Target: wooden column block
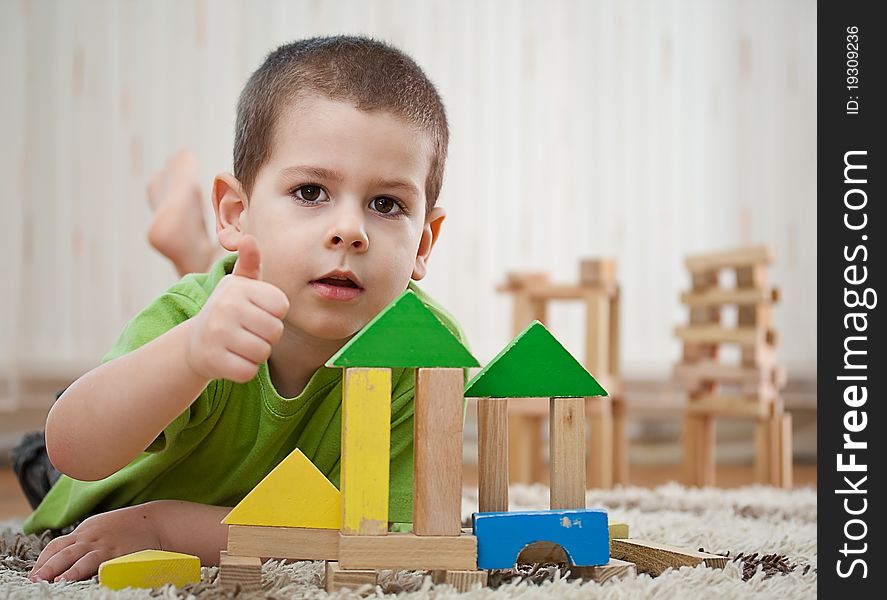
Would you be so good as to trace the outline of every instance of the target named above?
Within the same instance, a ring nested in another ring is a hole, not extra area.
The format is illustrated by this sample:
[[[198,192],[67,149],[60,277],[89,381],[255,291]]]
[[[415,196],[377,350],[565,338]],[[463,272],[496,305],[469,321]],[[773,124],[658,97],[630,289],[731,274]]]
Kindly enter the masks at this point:
[[[476,588],[486,587],[488,571],[483,570],[434,570],[432,573],[432,582],[437,585],[445,584],[452,585],[458,593],[465,593]]]
[[[755,481],[763,485],[769,484],[771,480],[770,475],[770,459],[769,455],[770,447],[769,439],[770,435],[770,420],[768,416],[767,418],[758,419],[755,423],[755,444],[754,467]]]
[[[364,569],[341,569],[337,561],[327,561],[325,567],[325,589],[327,593],[332,593],[343,589],[354,590],[366,585],[376,587],[378,574],[376,570]]]
[[[781,476],[779,484],[783,489],[789,489],[793,487],[793,452],[792,429],[792,418],[790,413],[783,413],[780,425],[780,474]]]
[[[715,451],[716,439],[715,421],[712,415],[703,414],[696,417],[698,420],[697,430],[698,440],[697,444],[698,452],[696,459],[698,463],[697,471],[698,475],[698,480],[697,484],[701,487],[714,486],[716,473],[715,469],[716,461]]]
[[[388,526],[388,496],[389,490],[391,379],[390,369],[380,368],[346,368],[344,376],[342,422],[341,488],[343,512],[341,533],[360,535],[386,535]]]
[[[237,556],[229,555],[223,550],[220,556],[219,583],[224,588],[232,590],[239,588],[243,592],[255,592],[261,590],[262,584],[261,560],[257,557]]]
[[[414,433],[413,522],[413,532],[418,535],[459,535],[461,530],[462,454],[464,373],[462,368],[421,368],[416,370],[415,396]]]
[[[627,422],[627,408],[623,397],[611,397],[613,442],[612,480],[613,484],[629,485],[629,460]]]
[[[588,438],[588,446],[586,470],[586,485],[591,488],[599,488],[610,489],[613,484],[613,469],[614,459],[613,455],[614,437],[612,409],[612,403],[610,397],[591,397],[586,399],[586,408],[590,430]]]
[[[610,306],[609,297],[603,289],[588,289],[585,294],[586,310],[586,349],[585,366],[591,374],[605,374],[609,373],[610,360],[609,356],[610,344],[609,332],[610,316]]]
[[[698,452],[697,447],[698,438],[696,425],[698,420],[690,414],[685,412],[683,419],[682,436],[682,479],[685,485],[689,486],[696,485],[699,478],[698,473],[698,464],[695,458]]]
[[[478,474],[479,512],[495,512],[508,510],[509,444],[508,437],[508,400],[504,398],[479,398],[477,402],[478,412]]]
[[[585,398],[550,398],[550,468],[551,472],[550,493],[550,509],[564,509],[585,508]]]
[[[620,292],[618,286],[609,297],[609,325],[608,329],[609,347],[608,355],[609,359],[609,365],[608,374],[614,376],[618,376],[620,371]]]

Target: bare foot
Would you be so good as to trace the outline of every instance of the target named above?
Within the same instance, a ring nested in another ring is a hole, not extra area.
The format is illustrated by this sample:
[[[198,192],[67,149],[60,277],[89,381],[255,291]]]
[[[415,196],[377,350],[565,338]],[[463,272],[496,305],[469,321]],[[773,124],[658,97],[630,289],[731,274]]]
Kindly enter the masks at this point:
[[[172,262],[180,276],[192,272],[203,272],[209,269],[214,259],[219,253],[216,245],[212,243],[208,235],[202,209],[203,198],[194,155],[189,151],[180,151],[169,158],[164,166],[152,178],[147,187],[148,202],[155,213],[148,231],[149,243]]]

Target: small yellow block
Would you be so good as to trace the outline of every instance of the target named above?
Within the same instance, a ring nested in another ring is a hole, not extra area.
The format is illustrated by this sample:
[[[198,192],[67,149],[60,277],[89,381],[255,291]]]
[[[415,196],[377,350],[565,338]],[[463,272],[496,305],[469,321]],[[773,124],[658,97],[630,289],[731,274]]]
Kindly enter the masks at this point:
[[[145,550],[109,560],[100,565],[98,573],[99,583],[113,590],[119,590],[127,587],[142,588],[154,588],[169,584],[179,587],[200,581],[200,559],[196,556],[158,550]]]
[[[629,536],[629,526],[627,523],[611,522],[609,524],[609,539],[627,539]]]

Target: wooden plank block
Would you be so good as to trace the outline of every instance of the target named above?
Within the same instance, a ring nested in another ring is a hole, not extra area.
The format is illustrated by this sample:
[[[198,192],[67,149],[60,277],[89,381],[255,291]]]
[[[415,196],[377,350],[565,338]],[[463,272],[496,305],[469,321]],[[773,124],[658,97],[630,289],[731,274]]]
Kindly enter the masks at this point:
[[[691,414],[706,415],[713,415],[744,418],[765,418],[769,412],[769,403],[758,398],[750,396],[736,396],[719,394],[717,395],[705,395],[693,396],[686,406],[686,411]]]
[[[572,564],[585,566],[605,564],[609,559],[609,538],[606,512],[597,508],[576,510],[523,511],[491,513],[473,513],[473,530],[477,538],[477,567],[484,569],[503,569],[513,567],[525,546],[541,541],[559,544],[568,555]]]
[[[721,306],[731,304],[753,304],[773,302],[777,302],[779,298],[778,288],[750,288],[709,288],[704,291],[691,291],[682,293],[680,299],[683,304],[693,307]]]
[[[337,529],[341,528],[342,510],[341,494],[302,452],[297,448],[276,467],[228,513],[222,522],[226,524]]]
[[[339,545],[339,530],[278,527],[267,527],[232,525],[228,527],[227,551],[229,555],[298,560],[337,560]]]
[[[585,508],[585,398],[550,398],[550,411],[550,505],[550,509],[568,509]],[[609,454],[606,458],[611,464],[612,459]]]
[[[765,382],[769,382],[775,385],[784,381],[785,370],[779,366],[773,365],[750,366],[725,364],[710,360],[704,360],[694,363],[677,363],[672,371],[685,389],[694,390],[705,382],[714,382],[736,384],[751,384],[758,385]]]
[[[341,489],[343,501],[342,532],[347,534],[364,535],[386,535],[388,526],[388,509],[390,442],[391,369],[377,368],[347,368],[344,375],[342,419]]]
[[[420,535],[460,535],[461,526],[463,403],[464,370],[460,369],[433,369],[417,369],[415,382],[413,508],[413,533]]]
[[[635,564],[627,561],[611,558],[607,564],[598,566],[578,567],[573,566],[569,567],[569,572],[568,579],[594,580],[599,583],[603,583],[610,579],[636,576],[637,570]]]
[[[120,590],[128,587],[137,588],[159,588],[169,583],[178,588],[200,581],[200,557],[187,554],[157,550],[143,550],[104,561],[98,567],[98,580],[101,585],[113,590]]]
[[[581,284],[593,286],[611,284],[615,283],[617,279],[617,263],[615,259],[611,258],[594,258],[580,260],[580,275],[579,280]]]
[[[694,325],[692,326],[679,326],[675,328],[675,335],[685,342],[708,343],[721,343],[754,344],[762,341],[766,333],[754,327],[723,327],[719,325]]]
[[[508,483],[509,461],[508,424],[508,399],[480,398],[477,403],[478,411],[478,478],[479,512],[508,511]]]
[[[453,586],[458,593],[465,593],[474,589],[486,587],[488,572],[483,570],[434,570],[432,573],[432,580],[434,584],[439,585],[447,584]]]
[[[331,593],[346,589],[355,591],[364,586],[369,586],[373,588],[376,586],[378,574],[376,570],[352,569],[342,569],[336,561],[327,561],[325,565],[325,576],[324,583],[326,592]]]
[[[613,430],[612,403],[609,397],[586,398],[586,404],[590,429],[587,446],[586,487],[610,489],[613,484]]]
[[[698,272],[727,267],[733,267],[773,263],[774,255],[771,249],[766,246],[753,246],[688,256],[685,260],[686,267],[692,272]]]
[[[612,540],[611,557],[634,563],[638,571],[649,573],[654,576],[658,576],[669,568],[678,568],[682,566],[694,566],[702,564],[712,568],[723,568],[727,562],[727,557],[689,550],[652,542],[633,539],[616,540]]]
[[[377,568],[375,569],[472,570],[477,569],[477,538],[472,535],[448,536],[418,536],[408,533],[393,533],[386,536],[365,536],[341,535],[339,545],[339,564],[341,568],[358,569]]]
[[[219,583],[224,589],[234,590],[238,589],[242,592],[255,592],[260,590],[262,586],[262,563],[259,557],[230,555],[221,550],[219,568]]]

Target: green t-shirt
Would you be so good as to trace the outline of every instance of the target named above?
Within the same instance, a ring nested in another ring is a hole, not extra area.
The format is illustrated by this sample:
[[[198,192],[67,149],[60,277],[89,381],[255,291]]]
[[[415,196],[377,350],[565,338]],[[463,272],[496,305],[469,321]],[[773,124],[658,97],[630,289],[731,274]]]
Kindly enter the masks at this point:
[[[127,466],[104,479],[91,482],[75,480],[62,475],[22,527],[26,533],[39,533],[48,529],[59,530],[90,515],[160,499],[177,499],[219,506],[234,506],[295,448],[299,449],[338,487],[340,471],[341,401],[342,369],[321,367],[314,373],[303,391],[296,398],[281,398],[271,382],[266,361],[252,380],[241,385],[228,380],[213,380],[183,413],[167,426],[155,441]],[[208,273],[187,275],[129,322],[110,352],[101,361],[107,362],[136,349],[197,314],[224,275],[231,272],[237,256],[232,254],[218,261]],[[412,522],[413,416],[414,370],[397,368],[392,370],[391,432],[389,521]],[[412,282],[408,285],[456,337],[465,343],[465,337],[455,320]]]

